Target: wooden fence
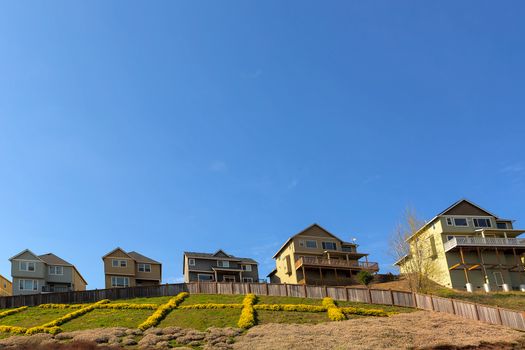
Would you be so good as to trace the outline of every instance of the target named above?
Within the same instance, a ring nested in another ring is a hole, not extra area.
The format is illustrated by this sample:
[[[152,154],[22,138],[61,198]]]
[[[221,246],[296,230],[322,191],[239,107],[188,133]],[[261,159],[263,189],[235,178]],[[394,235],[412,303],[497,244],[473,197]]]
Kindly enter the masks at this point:
[[[371,304],[399,306],[452,314],[465,318],[508,327],[525,331],[525,313],[517,311],[452,299],[403,291],[325,286],[261,283],[202,282],[194,282],[192,283],[170,284],[154,286],[119,288],[83,291],[0,297],[0,308],[10,308],[24,306],[34,306],[50,303],[90,303],[105,299],[113,300],[146,297],[174,296],[181,292],[188,292],[192,294],[244,294],[253,293],[257,295],[284,296],[321,299],[327,296],[339,301],[351,301]]]

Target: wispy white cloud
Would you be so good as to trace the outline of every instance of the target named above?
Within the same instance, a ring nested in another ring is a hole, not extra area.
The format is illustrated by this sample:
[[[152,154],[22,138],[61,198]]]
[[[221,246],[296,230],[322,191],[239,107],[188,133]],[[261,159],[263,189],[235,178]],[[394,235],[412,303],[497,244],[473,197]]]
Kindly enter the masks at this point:
[[[257,69],[255,71],[251,72],[250,72],[243,74],[243,78],[248,79],[256,79],[258,78],[263,74],[263,70],[261,69]]]
[[[166,282],[171,284],[172,283],[183,283],[184,281],[184,277],[182,276],[180,277],[170,277],[166,278]]]
[[[287,188],[290,189],[292,189],[296,187],[299,183],[299,180],[298,179],[294,179],[288,184]]]
[[[215,160],[210,164],[209,168],[212,172],[216,172],[221,173],[226,172],[228,169],[227,164],[223,161],[219,160]]]
[[[510,174],[522,173],[525,172],[525,166],[523,163],[519,162],[518,163],[510,164],[500,169],[500,172]]]
[[[377,181],[381,179],[381,175],[377,174],[376,175],[370,176],[366,178],[363,180],[363,184],[368,184]]]

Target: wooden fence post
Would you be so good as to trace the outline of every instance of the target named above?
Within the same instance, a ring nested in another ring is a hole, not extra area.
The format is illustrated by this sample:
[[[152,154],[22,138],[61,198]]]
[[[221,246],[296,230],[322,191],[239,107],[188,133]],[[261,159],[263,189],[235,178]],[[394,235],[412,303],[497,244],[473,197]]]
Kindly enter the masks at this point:
[[[306,284],[303,284],[305,298],[308,298],[307,289],[307,288]]]
[[[368,290],[369,302],[371,304],[373,303],[372,298],[372,294],[371,289],[367,287]]]
[[[268,283],[265,283],[265,288],[267,297],[269,294],[269,290]]]
[[[455,304],[453,299],[449,299],[451,300],[452,310],[454,315],[456,315],[456,313]]]
[[[284,287],[285,285],[285,295],[288,296],[288,286],[285,282]]]
[[[411,293],[412,293],[413,300],[414,304],[414,308],[418,308],[416,293],[412,291]]]
[[[394,300],[394,295],[392,289],[390,288],[391,303],[393,307],[395,305]]]

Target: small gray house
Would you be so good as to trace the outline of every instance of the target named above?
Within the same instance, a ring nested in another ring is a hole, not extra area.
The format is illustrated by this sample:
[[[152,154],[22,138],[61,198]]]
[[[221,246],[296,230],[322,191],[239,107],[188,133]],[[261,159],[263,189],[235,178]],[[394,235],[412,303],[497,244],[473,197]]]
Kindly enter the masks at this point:
[[[183,271],[185,283],[198,281],[205,282],[258,282],[259,277],[258,272],[258,264],[255,260],[248,258],[241,258],[226,253],[222,250],[213,253],[184,252]]]
[[[78,271],[75,266],[51,253],[41,255],[37,255],[27,249],[9,259],[11,261],[12,291],[12,295],[36,294],[50,292],[56,292],[79,291],[86,289],[87,282]]]

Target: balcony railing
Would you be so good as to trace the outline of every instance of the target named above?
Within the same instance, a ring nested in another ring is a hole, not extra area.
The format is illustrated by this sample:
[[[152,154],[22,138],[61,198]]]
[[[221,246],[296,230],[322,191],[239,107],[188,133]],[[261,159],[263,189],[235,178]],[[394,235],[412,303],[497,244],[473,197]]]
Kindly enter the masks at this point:
[[[525,239],[515,238],[486,237],[470,236],[466,236],[464,237],[455,237],[451,239],[444,243],[444,247],[446,252],[457,247],[518,247],[525,248]]]
[[[72,291],[72,289],[71,287],[63,286],[42,286],[42,292],[44,293],[63,292],[67,292]]]
[[[305,257],[307,256],[298,258],[295,263],[295,267],[298,268],[302,266],[302,265],[319,266],[347,268],[375,271],[379,271],[378,263],[374,262],[350,262],[345,260],[339,259],[331,259],[315,257]]]

